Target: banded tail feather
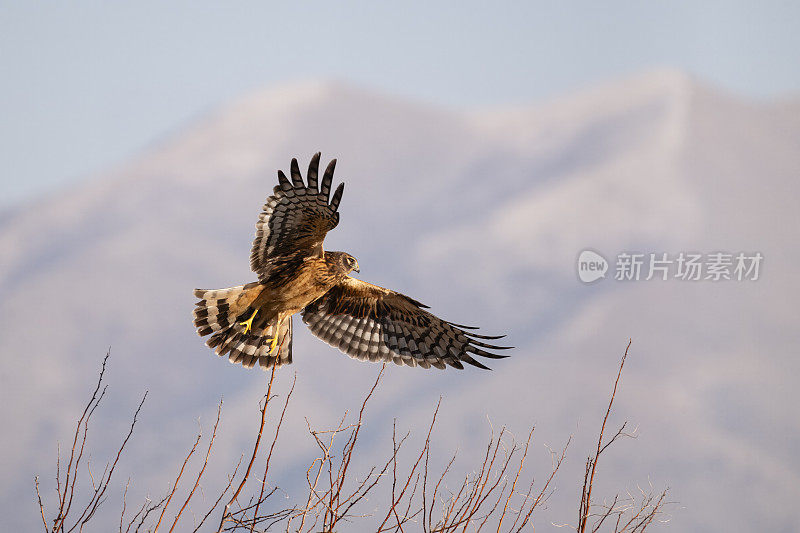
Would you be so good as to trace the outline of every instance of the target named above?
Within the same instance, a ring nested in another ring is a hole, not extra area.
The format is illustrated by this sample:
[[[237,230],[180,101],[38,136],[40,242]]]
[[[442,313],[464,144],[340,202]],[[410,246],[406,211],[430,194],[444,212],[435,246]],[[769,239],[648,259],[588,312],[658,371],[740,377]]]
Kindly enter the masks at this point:
[[[211,290],[197,289],[194,293],[200,300],[194,305],[194,323],[200,336],[211,335],[205,344],[221,356],[228,355],[229,361],[235,364],[241,363],[245,368],[252,368],[257,362],[264,371],[274,365],[279,366],[292,363],[292,320],[290,316],[279,322],[276,318],[270,321],[258,320],[258,314],[249,331],[240,323],[251,317],[255,310],[251,305],[264,288],[258,281],[246,285],[223,289]],[[274,351],[269,353],[271,342],[274,335],[278,337]]]

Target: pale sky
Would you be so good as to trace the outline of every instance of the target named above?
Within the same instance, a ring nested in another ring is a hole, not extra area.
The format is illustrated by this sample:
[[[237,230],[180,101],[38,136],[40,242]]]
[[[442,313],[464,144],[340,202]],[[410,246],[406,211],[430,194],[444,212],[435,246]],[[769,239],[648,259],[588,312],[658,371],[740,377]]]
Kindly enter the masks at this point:
[[[298,79],[334,79],[456,108],[503,106],[534,103],[554,95],[651,68],[667,66],[682,69],[718,87],[747,97],[770,98],[799,93],[800,81],[800,2],[622,2],[609,0],[560,2],[198,2],[140,1],[126,4],[103,2],[0,2],[0,210],[17,205],[130,159],[150,143],[178,129],[189,120],[250,91]]]

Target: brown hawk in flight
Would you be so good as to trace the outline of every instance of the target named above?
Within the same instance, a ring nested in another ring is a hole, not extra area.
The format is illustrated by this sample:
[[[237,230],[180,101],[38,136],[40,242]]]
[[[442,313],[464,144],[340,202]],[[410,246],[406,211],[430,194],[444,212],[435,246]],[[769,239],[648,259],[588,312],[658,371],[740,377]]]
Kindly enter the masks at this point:
[[[237,287],[214,290],[194,290],[198,299],[194,312],[194,323],[200,336],[211,335],[206,344],[220,356],[228,355],[230,361],[251,368],[258,362],[263,369],[292,363],[292,316],[299,312],[313,334],[352,357],[362,360],[394,362],[399,365],[443,368],[447,365],[461,369],[464,363],[487,369],[471,355],[493,358],[506,357],[488,351],[508,348],[481,342],[503,337],[479,335],[468,330],[477,329],[445,321],[424,310],[428,307],[405,295],[349,277],[351,271],[359,272],[358,261],[348,253],[322,250],[325,234],[337,226],[339,219],[338,209],[344,184],[340,184],[331,197],[330,192],[336,160],[330,161],[320,183],[318,177],[320,152],[311,158],[305,184],[295,158],[291,163],[291,182],[282,171],[278,171],[279,184],[267,200],[256,224],[256,234],[251,253],[251,267],[260,280]]]

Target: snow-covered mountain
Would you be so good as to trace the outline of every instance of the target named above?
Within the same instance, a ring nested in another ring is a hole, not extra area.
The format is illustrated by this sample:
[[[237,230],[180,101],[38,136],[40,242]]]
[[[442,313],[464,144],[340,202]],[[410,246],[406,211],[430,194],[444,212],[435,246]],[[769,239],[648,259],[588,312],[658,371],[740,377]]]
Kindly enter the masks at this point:
[[[92,430],[96,447],[117,442],[143,389],[151,392],[118,482],[134,472],[134,490],[161,492],[193,436],[198,415],[207,425],[221,394],[226,400],[216,475],[220,476],[250,443],[265,375],[218,360],[196,336],[190,319],[194,287],[225,287],[254,280],[248,260],[254,222],[263,201],[293,156],[305,163],[315,150],[339,159],[336,178],[346,182],[339,227],[327,237],[325,248],[347,250],[359,259],[363,279],[405,292],[447,319],[509,334],[513,358],[495,362],[491,373],[390,368],[368,421],[375,430],[364,454],[382,455],[389,445],[381,440],[394,417],[408,428],[426,423],[439,396],[443,396],[437,447],[478,451],[489,433],[486,417],[521,434],[535,423],[540,466],[548,467],[545,444],[557,446],[575,433],[569,459],[547,508],[536,521],[539,529],[574,519],[584,458],[597,431],[619,359],[630,336],[634,340],[615,415],[639,426],[639,437],[610,451],[603,467],[603,495],[645,484],[671,487],[672,528],[678,531],[790,531],[794,527],[793,506],[800,494],[798,359],[798,227],[800,101],[749,102],[718,92],[681,73],[659,70],[532,107],[469,113],[453,111],[331,83],[304,83],[252,95],[190,125],[137,158],[72,190],[59,192],[5,214],[0,220],[0,387],[3,399],[0,515],[7,531],[37,528],[33,474],[52,475],[57,440],[65,441],[106,350],[112,346],[109,401]],[[378,369],[352,360],[312,337],[297,321],[294,370],[299,383],[290,409],[279,476],[289,484],[312,451],[303,416],[324,423],[356,404]],[[764,258],[758,281],[615,281],[613,260],[620,252],[667,253],[760,252]],[[612,262],[607,278],[586,286],[575,275],[578,253],[590,247]]]

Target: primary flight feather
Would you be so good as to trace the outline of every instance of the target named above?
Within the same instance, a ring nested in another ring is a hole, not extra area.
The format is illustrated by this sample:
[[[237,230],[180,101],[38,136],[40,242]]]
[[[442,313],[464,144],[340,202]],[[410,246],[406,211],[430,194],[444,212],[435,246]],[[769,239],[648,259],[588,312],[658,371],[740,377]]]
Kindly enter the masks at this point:
[[[230,361],[251,369],[257,362],[263,369],[292,363],[292,316],[298,312],[314,335],[352,357],[362,360],[391,362],[400,365],[443,368],[447,365],[461,369],[465,363],[486,369],[473,355],[496,359],[506,357],[492,352],[508,348],[483,342],[503,337],[478,335],[471,328],[442,320],[426,310],[427,306],[403,294],[358,280],[348,274],[359,271],[358,262],[350,254],[323,250],[322,243],[327,232],[335,228],[339,221],[338,209],[344,186],[343,182],[330,194],[336,160],[329,162],[320,182],[318,176],[320,156],[319,152],[312,157],[304,182],[296,159],[291,160],[290,178],[278,170],[279,183],[267,200],[256,224],[256,234],[251,253],[251,268],[258,276],[258,281],[232,288],[213,290],[195,289],[198,300],[194,312],[194,323],[200,336],[210,336],[206,344],[220,356],[228,355]]]

